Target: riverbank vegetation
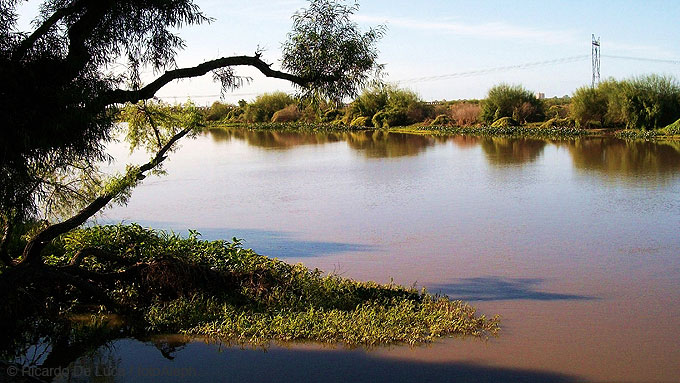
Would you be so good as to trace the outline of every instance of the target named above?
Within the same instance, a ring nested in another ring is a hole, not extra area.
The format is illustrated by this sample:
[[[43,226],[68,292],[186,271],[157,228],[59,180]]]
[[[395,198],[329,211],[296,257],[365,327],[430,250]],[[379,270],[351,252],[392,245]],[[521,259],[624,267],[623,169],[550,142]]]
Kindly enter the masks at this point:
[[[206,336],[242,342],[260,343],[272,340],[310,340],[358,345],[373,345],[399,342],[411,344],[430,341],[440,336],[461,335],[485,337],[498,333],[498,319],[476,314],[474,308],[462,302],[393,284],[360,282],[266,257],[242,247],[239,240],[201,241],[197,232],[191,231],[188,237],[133,225],[93,226],[72,231],[59,237],[45,249],[45,265],[38,273],[22,269],[4,269],[0,280],[3,308],[0,312],[0,320],[5,326],[0,344],[6,353],[8,346],[21,347],[16,335],[33,332],[35,323],[41,320],[93,315],[102,321],[114,313],[124,318],[124,331],[130,334],[181,333]],[[72,287],[72,281],[57,277],[58,270],[70,270],[74,278],[90,281],[87,295]],[[22,289],[14,289],[10,286],[20,281]]]
[[[519,85],[500,84],[491,88],[485,99],[425,102],[415,92],[390,85],[375,86],[364,90],[359,96],[344,106],[328,102],[311,103],[307,100],[289,97],[285,106],[279,101],[284,99],[285,94],[277,93],[260,96],[250,103],[242,99],[237,106],[216,102],[204,112],[216,126],[238,126],[257,129],[313,130],[313,125],[318,124],[317,130],[380,129],[447,134],[553,137],[612,134],[622,138],[646,138],[679,136],[677,127],[680,117],[680,87],[674,78],[652,74],[618,81],[612,79],[604,81],[596,87],[584,87],[577,89],[571,97],[540,99],[532,92]],[[255,112],[263,109],[271,110],[267,115]]]

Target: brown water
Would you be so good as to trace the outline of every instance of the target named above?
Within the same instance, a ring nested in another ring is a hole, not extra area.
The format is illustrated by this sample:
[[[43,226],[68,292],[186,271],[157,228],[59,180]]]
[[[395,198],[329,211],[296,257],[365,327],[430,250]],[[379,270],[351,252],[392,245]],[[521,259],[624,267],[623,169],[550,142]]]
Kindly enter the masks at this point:
[[[446,339],[427,346],[345,350],[314,345],[274,346],[267,351],[224,347],[196,342],[186,344],[160,339],[156,343],[175,345],[174,360],[163,359],[153,344],[124,339],[114,343],[120,371],[138,366],[194,369],[187,376],[177,377],[178,370],[159,371],[164,380],[273,381],[488,381],[565,381],[680,382],[680,143],[627,142],[611,139],[546,140],[423,136],[379,133],[315,134],[215,131],[187,143],[170,160],[167,177],[148,180],[135,190],[128,206],[109,210],[103,220],[140,222],[157,228],[198,229],[206,239],[241,237],[256,251],[357,279],[414,284],[470,301],[485,314],[502,314],[502,336],[488,341]],[[119,380],[158,379],[151,373],[119,375]]]

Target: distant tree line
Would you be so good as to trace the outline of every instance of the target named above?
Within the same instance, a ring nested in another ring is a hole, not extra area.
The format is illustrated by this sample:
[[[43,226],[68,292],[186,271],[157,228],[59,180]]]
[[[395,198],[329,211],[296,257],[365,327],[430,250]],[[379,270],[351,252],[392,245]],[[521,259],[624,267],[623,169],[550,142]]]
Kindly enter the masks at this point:
[[[249,102],[242,100],[236,106],[217,102],[205,110],[208,121],[239,122],[293,122],[326,123],[359,127],[384,127],[407,126],[412,124],[466,126],[483,125],[508,126],[532,123],[547,126],[563,126],[587,128],[639,129],[648,130],[664,128],[680,119],[680,87],[674,78],[660,75],[648,75],[619,81],[611,79],[601,83],[596,87],[581,87],[570,96],[540,99],[532,92],[520,85],[500,84],[490,88],[484,100],[464,100],[433,102],[424,102],[415,92],[390,85],[374,86],[366,89],[352,101],[343,106],[330,102],[306,102],[282,92],[266,93]]]

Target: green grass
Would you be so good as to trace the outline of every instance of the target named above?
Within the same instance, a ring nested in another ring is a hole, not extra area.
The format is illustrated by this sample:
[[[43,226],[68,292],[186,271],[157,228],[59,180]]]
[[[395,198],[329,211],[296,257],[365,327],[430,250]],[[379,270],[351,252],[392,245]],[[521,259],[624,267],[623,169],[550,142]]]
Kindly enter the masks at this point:
[[[620,130],[615,133],[616,137],[624,139],[641,139],[646,140],[669,139],[673,138],[675,139],[680,138],[680,119],[662,128],[650,130],[632,129]]]
[[[418,124],[409,126],[380,129],[365,127],[352,127],[334,124],[300,123],[256,123],[252,124],[240,123],[217,124],[212,127],[239,128],[253,130],[269,130],[295,132],[339,132],[363,130],[381,130],[391,132],[418,134],[457,135],[486,136],[517,137],[551,138],[576,137],[602,134],[602,132],[576,128],[555,126],[543,127],[538,124],[527,124],[520,126],[494,127],[488,126],[423,126]]]
[[[84,228],[67,234],[59,240],[47,262],[53,265],[65,265],[74,253],[85,247],[97,247],[130,261],[150,263],[152,272],[134,283],[119,284],[109,295],[137,314],[148,333],[178,332],[190,335],[202,335],[229,340],[259,343],[271,340],[306,340],[343,343],[349,345],[374,345],[392,343],[414,343],[428,342],[443,336],[463,336],[486,337],[498,333],[500,320],[478,315],[473,307],[465,303],[399,285],[357,281],[335,275],[325,275],[321,271],[263,256],[242,247],[239,240],[225,241],[201,241],[195,231],[185,239],[175,234],[143,228],[135,224]],[[100,272],[115,272],[115,266],[89,258],[82,263],[90,270]]]

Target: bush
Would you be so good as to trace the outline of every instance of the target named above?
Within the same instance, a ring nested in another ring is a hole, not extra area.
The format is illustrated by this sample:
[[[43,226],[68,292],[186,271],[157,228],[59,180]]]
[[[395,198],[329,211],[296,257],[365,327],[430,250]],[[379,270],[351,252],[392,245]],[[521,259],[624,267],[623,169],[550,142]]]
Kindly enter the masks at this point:
[[[480,115],[481,111],[479,104],[475,104],[465,102],[461,103],[458,103],[450,106],[450,116],[457,126],[468,126],[476,124],[479,120]]]
[[[387,110],[380,111],[373,116],[372,120],[373,126],[377,128],[386,128],[398,126],[404,126],[409,124],[408,112],[406,108],[400,107],[394,107]]]
[[[206,112],[206,116],[205,117],[207,121],[220,121],[228,118],[229,113],[237,107],[233,105],[223,104],[217,101],[216,100]]]
[[[283,92],[275,92],[273,93],[266,93],[259,96],[251,103],[245,106],[245,121],[250,122],[270,122],[274,114],[274,113],[292,104],[296,103],[295,99],[289,95]]]
[[[448,115],[444,114],[440,114],[432,121],[430,125],[433,126],[438,126],[451,125],[452,121],[450,117]]]
[[[336,109],[329,109],[324,112],[321,117],[321,121],[324,122],[332,122],[338,119],[343,114],[340,110]]]
[[[301,114],[296,105],[292,104],[274,113],[272,117],[271,122],[289,122],[296,121],[300,118]]]
[[[563,118],[555,117],[548,120],[541,125],[541,128],[545,129],[556,128],[575,128],[576,124],[575,120],[571,118]]]
[[[501,84],[491,88],[488,93],[487,98],[483,101],[481,111],[481,119],[486,123],[491,123],[503,117],[511,117],[520,123],[539,121],[543,116],[542,104],[533,93],[525,89],[519,85],[513,85]]]
[[[513,118],[509,117],[502,117],[492,123],[491,126],[493,128],[501,128],[518,126],[519,124]]]
[[[350,126],[353,127],[365,127],[372,126],[371,120],[370,120],[366,117],[361,116],[363,117],[358,117],[351,121]]]
[[[612,126],[624,126],[628,129],[642,129],[649,130],[661,128],[680,118],[680,86],[676,80],[670,77],[655,75],[649,75],[621,81],[608,80],[601,83],[594,89],[585,87],[577,90],[574,95],[572,106],[572,115],[580,124],[587,125],[597,120],[601,125]]]
[[[680,118],[680,86],[676,80],[670,77],[655,75],[649,75],[622,82],[621,89],[623,93],[623,103],[621,111],[625,121],[627,128],[636,128],[648,130],[661,128]]]
[[[662,129],[663,133],[667,134],[668,135],[680,135],[680,118],[673,123],[668,125]]]
[[[576,90],[572,98],[571,112],[571,116],[576,122],[579,127],[585,127],[592,126],[592,122],[597,122],[600,126],[604,126],[607,113],[607,103],[608,105],[607,95],[600,89],[585,86]]]
[[[365,117],[378,127],[397,126],[409,125],[423,120],[429,113],[428,106],[420,100],[417,94],[409,90],[399,89],[392,86],[383,86],[371,88],[366,90],[347,108],[343,121],[346,124],[352,121],[358,117]]]
[[[387,87],[374,87],[369,89],[365,89],[357,99],[353,101],[347,109],[344,119],[345,123],[353,122],[358,117],[365,117],[370,121],[377,112],[383,109],[387,106],[388,96]]]

